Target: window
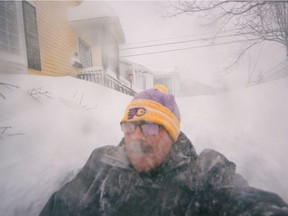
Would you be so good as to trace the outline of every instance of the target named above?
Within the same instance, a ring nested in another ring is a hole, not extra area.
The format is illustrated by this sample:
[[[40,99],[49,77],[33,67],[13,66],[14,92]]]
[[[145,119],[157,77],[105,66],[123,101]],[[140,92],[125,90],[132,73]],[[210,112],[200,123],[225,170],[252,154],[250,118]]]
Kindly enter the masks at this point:
[[[32,68],[37,70],[41,70],[40,54],[37,30],[36,13],[35,7],[25,1],[16,1],[12,0],[6,1],[0,1],[0,68],[1,72],[8,73],[18,73],[27,72],[27,63],[29,68]]]
[[[83,68],[91,67],[92,65],[92,60],[91,47],[84,42],[84,41],[79,38],[79,58],[83,66]]]
[[[18,28],[17,13],[16,3],[13,1],[0,1],[0,51],[9,55],[20,55],[20,44]]]
[[[25,34],[26,44],[28,67],[29,68],[37,70],[41,70],[41,63],[40,52],[38,36],[37,28],[36,11],[35,7],[25,1],[23,1],[23,15]]]

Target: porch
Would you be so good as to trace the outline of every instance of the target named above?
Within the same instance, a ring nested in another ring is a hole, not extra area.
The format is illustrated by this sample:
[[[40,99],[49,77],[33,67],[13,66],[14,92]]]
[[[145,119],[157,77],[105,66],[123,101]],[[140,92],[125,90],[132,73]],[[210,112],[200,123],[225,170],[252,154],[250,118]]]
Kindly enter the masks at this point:
[[[124,82],[124,80],[119,80],[113,72],[109,71],[110,70],[105,71],[101,68],[94,67],[90,67],[82,70],[77,74],[77,78],[88,81],[100,84],[107,87],[123,93],[131,96],[135,96],[136,92],[132,89],[129,86],[129,82]]]

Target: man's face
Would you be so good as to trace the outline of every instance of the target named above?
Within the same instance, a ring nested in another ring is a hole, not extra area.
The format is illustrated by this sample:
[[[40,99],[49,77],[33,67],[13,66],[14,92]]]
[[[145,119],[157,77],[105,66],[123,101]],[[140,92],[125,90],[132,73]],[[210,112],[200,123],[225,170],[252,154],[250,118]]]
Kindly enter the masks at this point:
[[[160,126],[159,131],[156,135],[144,135],[140,127],[141,126],[136,126],[135,131],[133,132],[124,132],[124,137],[126,150],[129,158],[131,162],[135,169],[139,172],[146,172],[151,170],[157,167],[163,163],[167,158],[173,143],[172,139],[164,128]]]

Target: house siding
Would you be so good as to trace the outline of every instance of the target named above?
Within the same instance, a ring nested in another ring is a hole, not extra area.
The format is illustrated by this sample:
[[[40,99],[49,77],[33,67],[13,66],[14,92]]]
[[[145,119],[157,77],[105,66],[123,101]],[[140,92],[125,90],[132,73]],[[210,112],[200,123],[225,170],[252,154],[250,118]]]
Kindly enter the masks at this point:
[[[42,70],[40,71],[28,69],[28,73],[32,74],[45,75],[58,76],[75,75],[79,70],[78,68],[74,68],[71,63],[71,58],[75,56],[75,52],[78,52],[78,37],[77,35],[70,26],[67,20],[67,8],[73,6],[77,6],[79,3],[76,1],[33,1],[33,5],[34,5],[36,9],[37,21],[38,33],[40,49],[41,63]]]

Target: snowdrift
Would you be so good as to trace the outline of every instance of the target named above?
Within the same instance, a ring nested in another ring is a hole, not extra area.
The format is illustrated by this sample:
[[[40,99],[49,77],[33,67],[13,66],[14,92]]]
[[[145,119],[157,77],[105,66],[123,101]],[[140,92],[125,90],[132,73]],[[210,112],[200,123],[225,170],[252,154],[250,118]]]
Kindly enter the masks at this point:
[[[122,137],[119,122],[131,97],[99,85],[70,77],[49,77],[26,75],[0,75],[0,193],[0,215],[10,216],[15,215],[23,215],[36,216],[52,193],[72,178],[84,164],[94,148],[105,145],[117,145]],[[238,172],[244,176],[252,186],[275,192],[288,201],[288,185],[286,180],[288,175],[286,155],[288,136],[288,105],[286,93],[288,89],[288,78],[237,91],[215,96],[202,96],[187,98],[176,98],[181,112],[182,131],[190,138],[198,153],[206,148],[212,148],[222,153],[229,159],[236,163]]]

